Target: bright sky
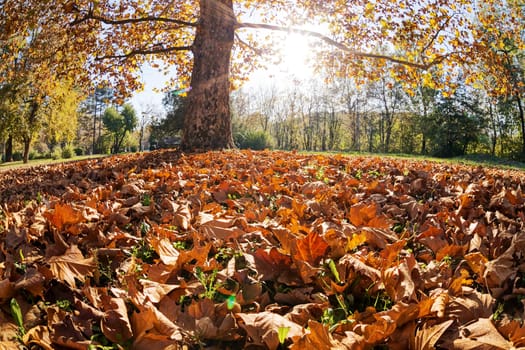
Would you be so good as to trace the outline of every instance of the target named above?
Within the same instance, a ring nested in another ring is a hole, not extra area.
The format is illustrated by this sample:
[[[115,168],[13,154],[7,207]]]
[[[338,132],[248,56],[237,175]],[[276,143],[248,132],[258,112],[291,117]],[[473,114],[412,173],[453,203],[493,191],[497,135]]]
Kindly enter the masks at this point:
[[[255,71],[251,80],[247,82],[247,86],[255,85],[262,81],[269,83],[268,78],[279,81],[290,81],[290,77],[296,78],[300,80],[306,80],[313,74],[313,70],[308,62],[311,57],[310,49],[308,43],[309,40],[303,36],[298,34],[290,34],[284,43],[282,52],[283,58],[281,63],[266,71]],[[140,116],[149,106],[158,105],[157,109],[162,111],[162,103],[163,93],[154,92],[155,88],[162,88],[170,77],[166,76],[151,67],[143,67],[143,80],[145,84],[145,88],[143,92],[138,93],[130,100]]]

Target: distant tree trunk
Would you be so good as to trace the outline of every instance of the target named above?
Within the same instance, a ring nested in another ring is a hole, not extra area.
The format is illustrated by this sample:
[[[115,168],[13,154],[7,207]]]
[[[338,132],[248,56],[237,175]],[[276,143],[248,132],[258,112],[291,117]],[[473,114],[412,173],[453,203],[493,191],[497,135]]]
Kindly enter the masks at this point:
[[[421,149],[420,153],[424,155],[425,154],[427,153],[426,146],[427,139],[425,134],[423,132],[422,137]]]
[[[26,164],[28,163],[29,158],[29,154],[31,142],[32,137],[28,136],[27,137],[23,137],[23,144],[24,148],[23,153],[23,163]]]
[[[13,160],[13,139],[12,135],[9,135],[7,140],[5,144],[5,162],[12,162]]]
[[[516,96],[518,97],[516,98],[519,112],[519,118],[521,127],[522,141],[522,158],[524,158],[525,160],[525,113],[523,105],[520,96]]]
[[[34,127],[37,122],[37,113],[40,107],[39,103],[35,101],[31,102],[29,114],[27,119],[28,125],[28,129],[25,136],[23,136],[23,143],[24,147],[23,154],[23,163],[28,164],[30,147],[33,136],[32,137]]]
[[[492,102],[489,102],[489,108],[490,124],[492,128],[491,143],[491,155],[494,156],[496,155],[496,150],[498,134],[497,122],[495,114],[493,109],[493,105]]]
[[[182,144],[182,148],[191,150],[200,149],[213,149],[234,148],[232,133],[229,99],[230,89],[229,74],[231,53],[234,41],[234,33],[236,22],[233,10],[232,0],[200,0],[200,19],[197,29],[192,51],[194,59],[191,81],[191,89],[188,96],[188,106],[185,115]]]

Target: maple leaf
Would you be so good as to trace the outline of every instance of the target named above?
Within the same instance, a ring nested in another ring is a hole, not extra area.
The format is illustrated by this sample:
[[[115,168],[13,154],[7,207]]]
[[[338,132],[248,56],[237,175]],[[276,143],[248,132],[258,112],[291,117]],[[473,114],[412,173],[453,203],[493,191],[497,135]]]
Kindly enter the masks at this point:
[[[241,320],[240,327],[244,329],[248,334],[252,341],[252,345],[257,346],[265,346],[271,349],[277,349],[280,343],[279,336],[279,329],[288,328],[285,339],[288,339],[296,337],[301,337],[304,333],[303,328],[299,325],[278,314],[270,312],[264,311],[255,314],[239,313],[235,316]]]
[[[259,249],[253,254],[256,267],[263,280],[271,280],[275,279],[283,273],[284,271],[289,270],[292,264],[292,259],[288,256],[281,253],[276,248],[272,248],[268,250],[263,249]]]
[[[102,302],[102,308],[105,310],[105,314],[101,322],[101,329],[106,338],[116,343],[121,343],[131,338],[133,334],[128,316],[127,308],[124,300],[120,298],[103,297]]]
[[[156,303],[160,302],[162,299],[164,297],[179,286],[173,285],[163,284],[145,279],[141,279],[140,283],[143,287],[143,293],[151,302]]]
[[[84,221],[84,218],[81,211],[75,209],[70,205],[57,203],[51,213],[47,212],[44,213],[44,216],[47,217],[51,224],[57,228],[60,232],[65,226],[75,225]],[[75,233],[77,231],[70,229],[71,233]]]
[[[425,350],[431,350],[436,348],[436,344],[442,336],[452,324],[455,321],[451,320],[448,320],[443,322],[435,324],[431,324],[434,322],[429,321],[425,322],[422,326],[418,328],[416,332],[414,341],[416,349]]]
[[[62,197],[47,196],[45,205],[5,203],[5,244],[0,247],[0,298],[24,300],[19,293],[28,292],[43,300],[39,305],[21,304],[27,328],[24,346],[86,348],[91,342],[91,324],[100,324],[107,340],[118,344],[124,335],[133,341],[133,348],[152,350],[196,345],[196,336],[212,344],[223,340],[264,347],[318,348],[363,349],[379,343],[393,349],[420,348],[501,348],[525,345],[523,325],[510,319],[521,313],[506,307],[497,322],[492,322],[496,297],[506,299],[522,292],[520,275],[525,239],[520,229],[522,201],[520,191],[506,188],[515,181],[512,174],[484,169],[362,158],[313,157],[283,152],[252,152],[249,161],[243,152],[184,155],[182,160],[166,150],[148,155],[129,155],[96,162],[112,167],[87,180],[86,193],[74,189],[77,179],[86,178],[85,167],[69,172],[71,190],[65,190]],[[357,179],[338,170],[349,165],[368,171],[369,167],[385,169],[387,174],[408,173],[400,182]],[[340,322],[331,327],[313,321],[328,317],[328,309],[337,310],[351,293],[364,311],[354,310],[349,322]],[[216,296],[231,296],[227,301],[201,297],[203,285],[192,277],[197,266],[207,273],[217,269]],[[164,200],[140,214],[129,208],[140,200],[132,191],[145,191],[155,198],[171,198],[166,189],[177,189],[177,199]],[[410,183],[422,168],[426,173],[417,190],[422,195],[432,186],[433,199],[414,207],[408,206]],[[389,227],[377,228],[368,214],[382,212],[405,225],[401,237]],[[64,223],[52,215],[56,204],[69,206],[84,216],[80,224]],[[129,253],[143,239],[158,255],[158,263],[144,263]],[[307,185],[315,173],[300,169],[314,160],[324,166],[324,175],[333,186]],[[0,347],[14,345],[3,335],[14,335],[18,328],[0,311]],[[363,294],[372,296],[385,292],[395,304],[387,310],[378,310]],[[221,184],[241,199],[226,198],[223,206],[214,200],[212,186]],[[515,217],[487,211],[491,197],[493,209],[516,204]],[[71,287],[75,289],[73,312],[52,305],[57,300],[70,299]],[[353,205],[362,222],[359,228],[345,221],[345,215]],[[127,183],[130,176],[129,197],[106,188],[120,188]],[[50,220],[57,220],[63,231],[82,226],[75,234],[63,234]],[[273,328],[283,317],[296,325]],[[471,278],[489,290],[473,289]],[[137,309],[128,316],[126,299]],[[143,231],[139,225],[143,222],[151,223],[151,229]],[[89,278],[98,266],[101,270],[98,278]],[[352,192],[346,189],[338,183],[351,184]],[[95,256],[99,257],[96,263],[84,256]],[[318,266],[323,259],[333,265]],[[125,220],[119,222],[114,216],[119,213]],[[179,222],[175,214],[180,212],[184,220]],[[48,285],[54,279],[65,282]],[[291,337],[291,330],[303,332]],[[271,171],[280,177],[266,176]],[[258,339],[250,344],[251,334]],[[45,171],[37,174],[45,180]],[[455,258],[451,266],[447,257]],[[465,262],[456,267],[455,260]],[[344,293],[345,300],[336,298]]]
[[[45,350],[53,350],[53,345],[51,339],[49,327],[42,325],[31,328],[23,337],[23,343],[27,346],[35,345],[40,347]]]
[[[295,249],[292,249],[292,256],[294,260],[299,261],[303,261],[307,262],[311,265],[314,266],[318,265],[321,259],[325,257],[326,252],[329,246],[323,238],[319,234],[314,232],[310,232],[307,236],[301,239],[297,239],[296,241]]]
[[[525,347],[525,326],[520,321],[516,320],[505,320],[498,322],[497,328],[500,333],[512,342],[515,347]]]
[[[481,318],[476,321],[463,326],[459,327],[459,337],[455,339],[446,339],[441,346],[458,349],[488,348],[495,349],[509,349],[513,348],[512,343],[506,340],[498,331],[491,320],[487,318]]]
[[[56,278],[67,283],[71,288],[76,286],[75,278],[81,282],[85,282],[86,278],[93,275],[93,271],[97,267],[93,257],[85,259],[81,252],[76,245],[71,245],[63,255],[50,257],[48,260],[52,274]]]
[[[153,248],[159,256],[161,261],[166,265],[171,266],[176,266],[178,263],[179,255],[180,255],[179,251],[175,248],[170,240],[166,238],[160,239],[156,237],[151,237],[151,244]]]
[[[169,319],[153,305],[149,301],[143,305],[139,305],[138,312],[133,312],[131,320],[132,330],[134,338],[133,348],[137,348],[148,349],[148,346],[153,346],[153,349],[165,349],[169,344],[173,346],[177,344],[183,339],[184,335],[181,329]]]
[[[321,324],[311,320],[308,323],[308,331],[301,337],[294,339],[293,343],[290,347],[291,350],[310,349],[334,349],[338,350],[355,349],[364,349],[364,346],[359,346],[359,343],[363,344],[364,337],[355,336],[355,332],[351,335],[347,335],[347,337],[351,338],[354,346],[350,347],[344,345],[340,342],[333,338],[328,329]]]

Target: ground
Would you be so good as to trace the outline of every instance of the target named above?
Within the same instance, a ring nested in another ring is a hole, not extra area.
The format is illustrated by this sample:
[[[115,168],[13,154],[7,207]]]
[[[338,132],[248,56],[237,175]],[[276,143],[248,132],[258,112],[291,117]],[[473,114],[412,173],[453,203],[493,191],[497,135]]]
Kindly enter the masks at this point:
[[[216,348],[366,349],[370,348],[415,349],[524,348],[525,245],[523,171],[405,159],[260,151],[229,151],[194,154],[162,151],[3,171],[0,175],[1,229],[0,259],[0,348],[14,348],[22,343],[29,348],[119,349]]]

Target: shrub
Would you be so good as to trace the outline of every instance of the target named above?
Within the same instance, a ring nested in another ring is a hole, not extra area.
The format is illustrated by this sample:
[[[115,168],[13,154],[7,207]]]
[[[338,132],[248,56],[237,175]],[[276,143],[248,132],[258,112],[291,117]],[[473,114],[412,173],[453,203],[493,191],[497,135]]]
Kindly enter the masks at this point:
[[[14,152],[13,155],[13,161],[21,161],[23,158],[23,154],[20,152]]]
[[[62,148],[61,153],[62,158],[68,159],[73,157],[75,155],[75,151],[73,146],[70,144],[69,144]]]
[[[37,151],[30,151],[28,156],[29,160],[32,160],[41,158],[41,154]]]
[[[74,150],[76,156],[82,156],[84,154],[84,150],[80,147],[76,147]]]
[[[57,147],[54,147],[52,152],[51,153],[51,158],[54,160],[61,159],[62,157],[62,150],[60,146],[55,146]]]
[[[270,136],[266,132],[262,131],[248,131],[247,133],[241,134],[237,134],[235,138],[235,142],[239,148],[244,149],[260,150],[272,148],[272,144]]]

